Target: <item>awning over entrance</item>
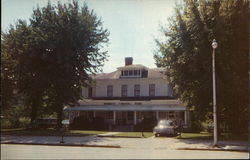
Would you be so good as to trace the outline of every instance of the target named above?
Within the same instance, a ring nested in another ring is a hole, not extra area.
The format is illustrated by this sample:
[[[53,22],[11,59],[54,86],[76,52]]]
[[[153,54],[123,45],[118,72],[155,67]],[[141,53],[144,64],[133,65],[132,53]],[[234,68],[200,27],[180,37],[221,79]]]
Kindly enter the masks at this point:
[[[158,106],[152,105],[135,105],[131,106],[123,105],[116,105],[114,106],[105,105],[101,106],[81,106],[69,107],[64,110],[69,111],[185,111],[186,109],[186,107],[185,106],[177,105],[156,105]]]

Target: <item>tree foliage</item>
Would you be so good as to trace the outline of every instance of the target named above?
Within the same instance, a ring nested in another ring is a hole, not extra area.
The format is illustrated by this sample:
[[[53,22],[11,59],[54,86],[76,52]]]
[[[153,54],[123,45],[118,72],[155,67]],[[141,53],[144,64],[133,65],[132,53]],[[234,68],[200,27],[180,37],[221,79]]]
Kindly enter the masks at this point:
[[[74,105],[81,97],[81,87],[87,85],[86,80],[89,80],[88,74],[100,71],[104,63],[107,59],[107,52],[102,50],[104,44],[108,43],[108,31],[102,27],[102,22],[92,10],[89,10],[85,3],[81,8],[76,0],[71,3],[63,4],[59,2],[55,5],[48,4],[46,7],[34,9],[28,25],[23,21],[19,20],[15,27],[11,27],[9,31],[3,34],[2,39],[4,53],[12,58],[9,60],[15,60],[16,64],[13,68],[14,73],[17,83],[18,90],[25,95],[25,100],[31,107],[31,115],[32,119],[36,118],[40,110],[55,112],[58,114],[58,125],[60,128],[62,116],[63,107],[67,105]],[[46,103],[47,108],[44,108],[44,103]]]
[[[194,113],[194,122],[196,126],[206,119],[212,119],[212,49],[211,44],[213,39],[217,39],[218,47],[216,50],[216,69],[217,97],[218,115],[219,123],[224,125],[224,131],[234,133],[240,133],[247,132],[248,110],[248,65],[249,40],[248,15],[248,0],[231,1],[223,0],[216,0],[210,1],[202,0],[198,1],[194,0],[184,0],[182,4],[177,5],[175,9],[175,15],[169,19],[169,26],[162,27],[162,31],[166,38],[165,41],[157,40],[158,52],[154,56],[156,63],[158,67],[168,67],[167,76],[174,87],[175,93]]]

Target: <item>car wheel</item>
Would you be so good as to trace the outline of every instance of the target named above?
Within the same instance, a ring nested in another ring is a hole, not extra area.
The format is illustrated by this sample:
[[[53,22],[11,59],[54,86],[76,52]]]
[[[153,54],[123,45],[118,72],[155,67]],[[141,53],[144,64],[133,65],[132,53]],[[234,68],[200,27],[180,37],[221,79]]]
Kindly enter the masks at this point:
[[[160,135],[161,134],[157,133],[156,132],[155,137],[159,137]]]

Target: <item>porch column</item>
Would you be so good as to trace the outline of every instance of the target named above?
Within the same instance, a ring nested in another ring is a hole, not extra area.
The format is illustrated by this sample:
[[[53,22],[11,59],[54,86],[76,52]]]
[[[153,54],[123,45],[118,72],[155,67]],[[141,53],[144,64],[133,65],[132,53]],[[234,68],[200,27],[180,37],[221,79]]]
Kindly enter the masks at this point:
[[[156,119],[158,122],[159,118],[159,111],[156,111]]]
[[[136,111],[134,111],[134,124],[135,126],[137,122]]]
[[[113,111],[113,123],[115,126],[116,122],[116,111]]]
[[[184,124],[187,125],[187,115],[188,117],[187,113],[188,114],[186,110],[184,113]]]

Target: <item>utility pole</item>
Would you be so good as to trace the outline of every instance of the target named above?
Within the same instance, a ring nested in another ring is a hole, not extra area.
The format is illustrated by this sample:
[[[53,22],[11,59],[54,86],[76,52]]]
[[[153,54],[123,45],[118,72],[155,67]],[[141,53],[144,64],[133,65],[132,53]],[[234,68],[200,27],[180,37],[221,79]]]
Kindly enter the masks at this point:
[[[216,98],[216,88],[215,73],[215,49],[216,49],[218,45],[215,39],[214,39],[212,43],[213,52],[212,55],[212,68],[213,84],[213,113],[214,129],[214,146],[217,146],[218,139],[217,136],[217,113]]]

